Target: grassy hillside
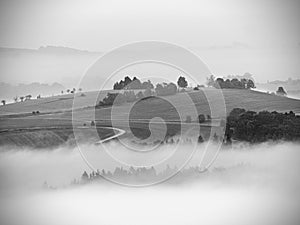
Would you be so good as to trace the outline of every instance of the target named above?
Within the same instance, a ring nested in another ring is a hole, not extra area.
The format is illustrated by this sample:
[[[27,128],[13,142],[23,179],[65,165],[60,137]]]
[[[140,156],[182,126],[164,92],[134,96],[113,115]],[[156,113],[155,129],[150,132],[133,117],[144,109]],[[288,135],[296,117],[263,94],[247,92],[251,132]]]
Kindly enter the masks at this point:
[[[183,121],[187,115],[196,115],[192,113],[196,108],[197,114],[210,114],[210,108],[205,94],[209,95],[212,100],[210,104],[217,105],[221,105],[221,100],[217,98],[216,90],[207,88],[204,93],[203,91],[195,91],[187,93],[182,93],[172,96],[167,96],[165,100],[158,98],[150,98],[140,101],[132,103],[126,103],[118,106],[114,106],[115,113],[113,117],[114,122],[114,126],[124,129],[129,133],[142,134],[149,135],[149,120],[155,117],[159,117],[169,122],[165,125],[173,131],[181,128],[173,122],[180,121],[178,112],[183,112],[182,119]],[[0,111],[2,115],[0,118],[0,131],[19,128],[50,128],[54,126],[60,129],[72,126],[72,112],[71,112],[73,97],[69,95],[55,97],[28,101],[5,106],[1,106]],[[259,111],[265,110],[272,111],[288,112],[291,110],[299,114],[300,112],[300,100],[291,99],[248,90],[227,89],[223,91],[224,98],[226,106],[226,112],[229,113],[233,108],[240,107],[248,110]],[[78,97],[81,102],[81,109],[76,110],[75,115],[76,120],[75,122],[76,126],[82,126],[85,122],[88,126],[93,116],[94,111],[92,107],[87,107],[94,105],[93,98],[96,96],[97,92],[88,92],[85,97]],[[95,112],[96,121],[99,126],[111,126],[111,108],[97,108]],[[41,111],[39,115],[32,115],[31,112],[37,110]],[[104,97],[107,93],[101,92],[100,98]],[[190,103],[186,100],[187,97],[192,100]],[[196,122],[196,116],[191,119]],[[161,126],[157,126],[157,130],[161,129]],[[130,126],[129,128],[128,117],[130,120]],[[172,104],[167,103],[172,101]]]

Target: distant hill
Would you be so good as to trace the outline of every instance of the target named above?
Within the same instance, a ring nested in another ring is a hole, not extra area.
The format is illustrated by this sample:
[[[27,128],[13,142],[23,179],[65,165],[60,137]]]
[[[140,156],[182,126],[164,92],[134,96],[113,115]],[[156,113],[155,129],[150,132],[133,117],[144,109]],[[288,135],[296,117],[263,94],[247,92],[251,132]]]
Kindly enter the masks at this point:
[[[62,46],[54,46],[48,45],[46,46],[42,46],[37,49],[32,49],[18,48],[14,48],[0,47],[0,53],[4,53],[21,54],[26,54],[30,53],[41,54],[39,53],[48,54],[94,54],[98,55],[102,53],[98,52],[83,50],[76,49]]]
[[[57,82],[68,88],[71,88],[77,85],[81,77],[87,69],[102,53],[79,50],[65,47],[49,46],[45,46],[38,49],[29,49],[7,48],[0,48],[0,82],[16,85],[20,83],[26,83],[26,84],[34,82],[45,83],[51,84]],[[0,97],[5,98],[8,100],[12,99],[15,95],[8,94],[1,90]],[[56,92],[47,91],[47,93],[40,93],[43,95],[48,95]]]
[[[7,83],[1,82],[0,83],[0,100],[5,99],[9,104],[9,102],[13,102],[13,98],[17,96],[19,97],[28,95],[32,95],[32,98],[36,98],[37,95],[46,96],[50,96],[59,94],[62,90],[66,90],[64,86],[58,83],[48,84],[37,83],[37,82],[29,84],[24,84],[12,85]]]
[[[268,83],[257,83],[256,86],[258,90],[261,90],[267,92],[276,92],[276,91],[280,86],[283,87],[286,92],[287,92],[288,96],[295,98],[299,98],[300,100],[300,79],[293,79],[289,78],[288,80],[284,81],[279,80],[267,82]]]

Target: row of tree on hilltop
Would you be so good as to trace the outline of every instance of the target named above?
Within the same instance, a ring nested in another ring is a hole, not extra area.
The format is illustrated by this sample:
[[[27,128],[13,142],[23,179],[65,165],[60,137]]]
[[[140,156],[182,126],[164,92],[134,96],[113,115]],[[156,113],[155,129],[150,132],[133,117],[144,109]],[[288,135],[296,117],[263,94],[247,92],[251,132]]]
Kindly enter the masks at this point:
[[[244,78],[240,79],[240,80],[236,78],[223,80],[225,79],[221,78],[216,78],[212,75],[208,78],[207,79],[207,85],[213,87],[220,89],[245,89],[256,88],[253,80]]]
[[[154,87],[150,80],[143,82],[140,81],[137,77],[133,77],[133,79],[132,79],[128,76],[127,76],[123,79],[125,80],[119,80],[121,81],[117,82],[113,85],[113,89],[116,90],[121,90],[126,89],[124,90],[139,89],[153,89]]]

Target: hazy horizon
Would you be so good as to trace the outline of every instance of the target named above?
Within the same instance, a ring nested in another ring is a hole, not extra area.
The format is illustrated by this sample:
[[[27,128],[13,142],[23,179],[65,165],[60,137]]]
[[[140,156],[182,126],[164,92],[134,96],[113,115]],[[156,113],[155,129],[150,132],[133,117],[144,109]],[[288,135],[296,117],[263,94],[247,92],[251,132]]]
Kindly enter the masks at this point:
[[[212,73],[218,76],[241,75],[247,72],[253,74],[257,82],[265,82],[269,80],[285,80],[289,77],[296,79],[300,77],[300,29],[298,25],[300,18],[298,11],[300,2],[293,0],[239,1],[235,0],[223,1],[218,0],[208,1],[151,1],[151,3],[134,0],[126,1],[72,1],[68,0],[58,1],[41,1],[31,0],[24,2],[3,0],[0,4],[0,29],[2,33],[0,40],[0,46],[14,48],[37,49],[41,46],[63,46],[72,48],[105,53],[119,46],[133,42],[147,40],[158,40],[177,44],[193,51],[208,65]],[[26,81],[48,83],[59,82],[68,87],[67,82],[78,80],[83,74],[85,70],[96,58],[80,59],[50,60],[40,66],[44,69],[51,70],[51,74],[45,73],[41,70],[26,69],[33,64],[30,57],[23,62],[8,62],[4,55],[0,59],[1,82],[22,83],[26,75]],[[59,64],[59,69],[46,68],[44,64]],[[27,73],[21,76],[19,72],[13,67],[18,67]],[[71,65],[77,68],[67,70]]]

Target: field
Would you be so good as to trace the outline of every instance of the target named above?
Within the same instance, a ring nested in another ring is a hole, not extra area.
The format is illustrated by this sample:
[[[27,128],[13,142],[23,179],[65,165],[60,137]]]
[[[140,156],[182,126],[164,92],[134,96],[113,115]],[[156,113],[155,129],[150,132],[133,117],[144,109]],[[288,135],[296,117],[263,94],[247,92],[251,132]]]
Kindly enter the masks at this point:
[[[18,143],[18,139],[22,139],[21,144],[35,142],[34,136],[38,136],[43,139],[54,138],[50,143],[60,143],[66,141],[72,134],[72,127],[89,127],[91,120],[95,120],[101,137],[105,137],[112,134],[111,130],[107,130],[108,134],[100,127],[113,126],[126,130],[126,135],[133,134],[138,137],[144,139],[150,136],[149,123],[151,120],[152,124],[151,129],[154,129],[158,135],[163,134],[164,126],[163,121],[167,127],[167,135],[171,136],[177,133],[182,126],[187,128],[187,124],[183,123],[188,115],[192,117],[192,122],[189,126],[197,126],[197,114],[212,115],[213,119],[213,124],[204,124],[201,126],[204,137],[209,135],[211,127],[217,126],[220,119],[226,116],[222,113],[223,109],[218,110],[222,105],[222,99],[217,98],[217,90],[208,88],[203,90],[186,93],[179,93],[173,96],[169,96],[162,98],[150,98],[136,102],[117,105],[113,107],[100,108],[98,107],[94,111],[95,99],[98,101],[104,97],[108,91],[102,91],[98,97],[96,92],[88,92],[83,96],[78,95],[77,102],[79,106],[73,113],[73,125],[72,118],[73,95],[65,95],[26,101],[18,103],[10,104],[0,107],[0,129],[1,133],[0,144],[13,143]],[[271,111],[289,112],[291,110],[298,114],[300,113],[300,100],[292,99],[249,90],[226,89],[223,93],[227,114],[234,108],[238,107],[256,111],[266,110]],[[41,113],[33,115],[31,111],[38,111]],[[215,109],[213,112],[209,109]]]

